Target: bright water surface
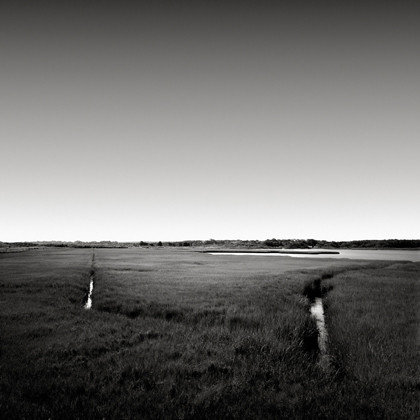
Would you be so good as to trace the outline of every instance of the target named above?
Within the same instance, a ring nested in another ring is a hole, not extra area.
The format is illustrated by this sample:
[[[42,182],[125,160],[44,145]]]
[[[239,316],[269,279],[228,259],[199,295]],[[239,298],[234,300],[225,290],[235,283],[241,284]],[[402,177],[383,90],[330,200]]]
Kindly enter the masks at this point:
[[[86,309],[91,309],[92,304],[92,300],[93,284],[93,278],[92,276],[90,280],[89,291],[87,301],[84,307]]]
[[[311,316],[315,319],[319,333],[318,342],[319,347],[321,354],[326,352],[327,332],[325,326],[325,322],[323,304],[321,298],[316,298],[313,304],[311,305],[310,310]]]
[[[328,369],[330,363],[329,356],[327,350],[327,344],[328,336],[325,324],[325,320],[324,313],[323,303],[321,298],[316,298],[314,302],[311,304],[310,311],[311,315],[316,322],[318,333],[319,361],[318,359],[319,365],[324,369]]]
[[[285,257],[283,256],[298,258],[331,258],[336,259],[338,258],[370,260],[392,260],[407,261],[420,262],[420,250],[371,250],[345,249],[343,250],[339,249],[334,251],[339,251],[339,254],[300,254],[274,253],[256,253],[227,252],[209,253],[213,255],[228,255],[251,256],[259,256],[264,257],[268,256]],[[313,251],[332,251],[328,250],[314,249]],[[292,250],[295,251],[303,251],[301,250]]]

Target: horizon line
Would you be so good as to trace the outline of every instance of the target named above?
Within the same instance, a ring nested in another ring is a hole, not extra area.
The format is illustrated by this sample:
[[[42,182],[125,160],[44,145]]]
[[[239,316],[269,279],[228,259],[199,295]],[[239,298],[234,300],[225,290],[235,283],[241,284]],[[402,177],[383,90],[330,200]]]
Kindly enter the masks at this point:
[[[109,239],[95,240],[61,240],[57,239],[45,240],[20,240],[6,241],[0,240],[0,243],[6,244],[21,243],[52,243],[56,242],[61,243],[101,243],[105,242],[120,243],[155,243],[164,242],[168,243],[177,242],[192,242],[221,241],[244,242],[255,241],[262,242],[271,240],[286,241],[306,241],[329,242],[348,242],[371,241],[420,241],[420,238],[373,238],[353,239],[349,240],[343,239],[331,240],[327,239],[305,238],[279,238],[271,237],[273,238],[259,239],[228,239],[230,238],[218,239],[213,238],[205,239],[193,239],[167,240],[113,240]]]

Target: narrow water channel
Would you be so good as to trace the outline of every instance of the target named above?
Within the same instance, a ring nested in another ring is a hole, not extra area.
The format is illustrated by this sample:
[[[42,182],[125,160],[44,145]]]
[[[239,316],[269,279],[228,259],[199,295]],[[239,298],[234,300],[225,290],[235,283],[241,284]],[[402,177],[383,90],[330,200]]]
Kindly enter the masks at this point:
[[[90,282],[89,289],[88,297],[86,303],[84,307],[84,309],[91,309],[92,305],[92,301],[93,285],[94,281],[93,280],[93,274],[90,278]]]
[[[91,267],[89,272],[90,274],[90,279],[89,290],[86,303],[85,302],[84,309],[91,309],[92,305],[92,296],[94,284],[95,272],[95,253],[93,249]]]
[[[319,357],[318,361],[319,365],[323,368],[328,369],[329,365],[329,356],[327,352],[327,347],[328,335],[325,323],[325,319],[322,298],[316,297],[310,307],[310,311],[311,315],[316,322],[316,324],[318,331],[318,339]]]

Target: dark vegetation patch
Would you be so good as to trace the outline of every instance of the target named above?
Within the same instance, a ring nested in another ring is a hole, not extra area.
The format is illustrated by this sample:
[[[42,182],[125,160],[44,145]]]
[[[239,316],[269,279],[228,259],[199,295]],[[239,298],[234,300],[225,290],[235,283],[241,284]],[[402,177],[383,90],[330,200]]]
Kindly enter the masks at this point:
[[[319,353],[318,340],[318,335],[319,335],[315,320],[306,313],[305,319],[299,331],[299,342],[302,349],[309,357],[312,362],[315,362],[317,358]]]
[[[187,307],[183,307],[155,302],[143,302],[139,300],[123,303],[118,303],[113,299],[104,301],[94,306],[96,310],[125,316],[131,319],[142,318],[154,318],[167,321],[195,325],[199,325],[206,327],[217,325],[224,325],[226,322],[232,329],[237,325],[252,327],[257,325],[255,321],[250,320],[245,317],[232,317],[227,319],[225,309],[202,309]]]
[[[324,280],[332,279],[334,276],[334,272],[325,272],[322,273],[314,279],[310,279],[305,282],[302,294],[312,303],[316,298],[322,298],[326,296],[328,292],[333,289],[333,284],[325,284]]]

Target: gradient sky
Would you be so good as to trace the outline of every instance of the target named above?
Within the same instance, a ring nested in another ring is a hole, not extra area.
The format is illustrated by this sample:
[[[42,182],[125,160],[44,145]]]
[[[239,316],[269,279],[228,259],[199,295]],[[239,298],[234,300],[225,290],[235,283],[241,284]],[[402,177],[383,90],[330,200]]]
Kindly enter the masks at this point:
[[[0,6],[0,134],[1,200],[0,241],[63,240],[147,240],[312,238],[332,240],[420,238],[419,210],[420,150],[420,8],[403,2],[361,3],[360,8],[336,1],[334,7],[295,1],[295,6],[276,6],[265,2],[210,5],[202,0],[193,7],[185,2],[151,2],[155,7],[118,2],[118,6],[98,1],[89,8],[76,4],[67,7],[41,3],[31,6],[18,3]]]

